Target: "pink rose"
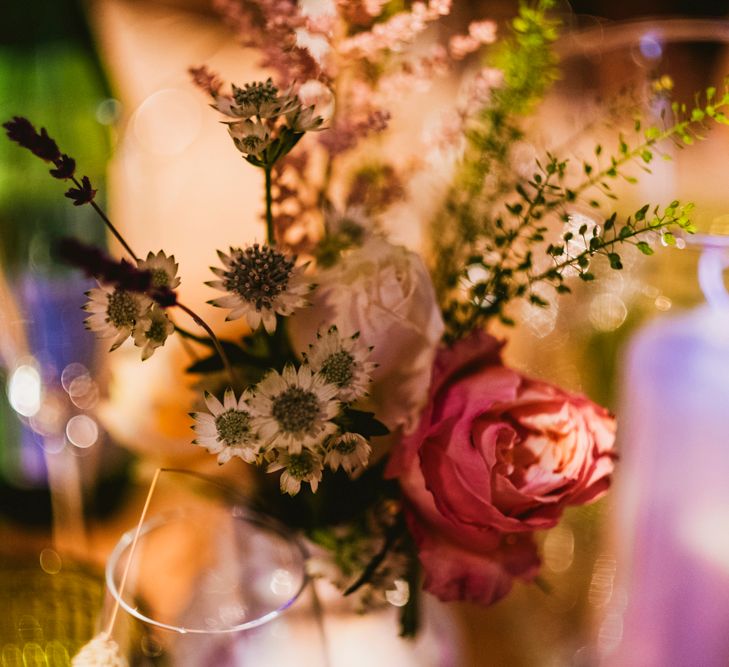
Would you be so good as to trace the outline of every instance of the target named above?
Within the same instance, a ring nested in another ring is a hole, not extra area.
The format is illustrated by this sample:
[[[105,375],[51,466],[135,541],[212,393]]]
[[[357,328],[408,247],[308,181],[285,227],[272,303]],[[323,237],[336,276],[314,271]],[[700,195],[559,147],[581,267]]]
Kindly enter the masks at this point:
[[[608,489],[613,468],[615,424],[609,413],[583,396],[569,393],[549,384],[520,375],[501,364],[499,341],[481,332],[437,353],[429,399],[416,430],[393,449],[387,476],[399,478],[407,504],[408,521],[418,546],[426,577],[426,588],[443,599],[468,599],[491,603],[508,592],[513,576],[532,579],[539,565],[530,532],[555,526],[565,507],[593,501]]]

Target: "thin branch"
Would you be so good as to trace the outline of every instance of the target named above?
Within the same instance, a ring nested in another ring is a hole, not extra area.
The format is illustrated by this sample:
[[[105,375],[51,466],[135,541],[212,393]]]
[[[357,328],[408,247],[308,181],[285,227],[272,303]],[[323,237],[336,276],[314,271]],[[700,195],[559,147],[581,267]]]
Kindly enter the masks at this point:
[[[101,218],[109,230],[126,251],[135,261],[139,261],[139,258],[126,241],[104,212],[93,199],[89,203]],[[75,176],[71,179],[80,190],[82,186]]]
[[[200,326],[207,333],[223,363],[230,381],[233,386],[238,386],[239,382],[237,376],[229,359],[219,340],[213,331],[204,320],[188,307],[178,301],[175,305],[188,314],[198,326]]]

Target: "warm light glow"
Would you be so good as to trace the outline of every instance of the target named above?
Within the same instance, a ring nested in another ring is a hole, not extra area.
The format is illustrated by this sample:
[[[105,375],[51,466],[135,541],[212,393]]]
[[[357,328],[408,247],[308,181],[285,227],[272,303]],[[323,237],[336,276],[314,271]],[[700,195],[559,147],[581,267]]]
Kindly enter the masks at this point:
[[[69,420],[66,426],[66,436],[71,443],[80,448],[87,448],[96,443],[99,433],[98,426],[92,418],[86,415],[76,415]]]
[[[188,92],[174,89],[163,89],[152,94],[140,105],[133,117],[133,133],[142,148],[151,153],[162,156],[179,155],[199,136],[202,122],[201,101]]]
[[[21,365],[13,373],[8,383],[7,392],[10,403],[14,410],[21,415],[27,417],[31,417],[39,411],[41,404],[42,387],[40,375],[36,368],[30,365]]]
[[[386,591],[385,596],[388,602],[392,605],[397,607],[401,607],[406,605],[410,597],[409,586],[405,580],[399,579],[394,582],[395,588],[390,590]]]
[[[622,298],[616,294],[608,293],[604,293],[598,295],[592,299],[589,309],[589,315],[590,321],[595,329],[599,331],[608,332],[614,331],[620,327],[624,322],[627,316],[627,308]]]
[[[277,569],[273,574],[270,587],[272,592],[276,595],[284,597],[287,597],[292,595],[294,591],[294,583],[292,575],[289,571],[282,569]]]

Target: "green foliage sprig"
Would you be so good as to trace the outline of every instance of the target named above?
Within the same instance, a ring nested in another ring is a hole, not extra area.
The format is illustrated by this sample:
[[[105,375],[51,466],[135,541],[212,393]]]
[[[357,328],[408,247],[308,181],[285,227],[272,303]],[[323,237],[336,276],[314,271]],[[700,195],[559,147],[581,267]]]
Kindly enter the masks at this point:
[[[464,246],[475,243],[484,233],[484,209],[497,197],[506,193],[513,182],[513,175],[509,161],[512,145],[523,137],[520,120],[532,111],[558,76],[557,59],[552,46],[558,36],[559,22],[547,14],[554,4],[554,0],[539,0],[533,8],[523,2],[511,26],[511,35],[503,40],[489,57],[488,63],[503,73],[502,83],[491,92],[490,101],[468,120],[466,134],[467,147],[442,210],[431,223],[431,238],[435,240],[431,253],[433,258],[432,275],[436,290],[443,302],[455,286],[469,251]]]
[[[695,232],[689,217],[693,205],[675,201],[662,208],[647,203],[621,223],[618,211],[606,210],[606,202],[617,199],[613,185],[618,178],[634,184],[637,180],[629,168],[636,165],[648,173],[655,158],[672,159],[664,147],[668,141],[681,149],[705,138],[711,123],[728,124],[729,88],[720,97],[713,86],[696,97],[692,107],[676,102],[671,105],[671,122],[667,122],[668,114],[662,116],[662,125],[643,126],[642,121],[636,119],[633,129],[636,136],[631,145],[625,135],[619,133],[616,150],[608,158],[602,145],[595,146],[593,159],[582,161],[578,182],[574,185],[569,162],[548,153],[544,162],[536,161],[536,170],[530,179],[515,186],[513,193],[491,211],[484,211],[479,228],[466,239],[465,271],[450,276],[451,292],[443,307],[450,338],[457,338],[495,318],[508,325],[514,324],[506,309],[513,299],[525,298],[538,307],[548,307],[550,302],[536,286],[542,284],[550,285],[559,293],[570,292],[564,279],[573,274],[588,282],[596,277],[590,268],[594,259],[603,255],[613,270],[623,269],[620,247],[632,244],[645,254],[652,254],[651,241],[659,237],[667,244],[675,243],[674,231]],[[571,229],[571,208],[578,204],[595,209],[599,224]],[[558,240],[549,244],[550,228],[555,222],[563,226]],[[549,258],[551,266],[544,268],[544,258]]]

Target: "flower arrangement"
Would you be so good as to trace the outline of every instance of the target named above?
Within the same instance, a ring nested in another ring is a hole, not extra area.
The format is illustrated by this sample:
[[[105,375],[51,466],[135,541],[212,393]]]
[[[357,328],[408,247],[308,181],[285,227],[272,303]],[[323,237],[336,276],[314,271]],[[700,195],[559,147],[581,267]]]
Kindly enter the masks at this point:
[[[486,332],[491,324],[518,325],[510,307],[520,299],[544,309],[576,279],[591,283],[599,260],[620,271],[622,248],[631,245],[649,256],[656,241],[672,244],[679,233],[692,233],[691,204],[644,205],[627,218],[615,207],[611,181],[634,178],[630,168],[649,166],[668,140],[687,146],[703,136],[709,122],[727,123],[728,91],[707,90],[693,107],[674,103],[661,128],[636,119],[632,135],[619,134],[615,152],[597,145],[592,159],[578,163],[548,152],[522,177],[513,170],[512,151],[523,135],[522,124],[559,74],[553,47],[560,26],[550,16],[551,0],[522,5],[507,34],[497,41],[494,22],[477,21],[442,45],[422,38],[451,9],[449,0],[414,2],[407,8],[380,0],[340,0],[314,12],[295,0],[218,0],[217,5],[247,47],[256,48],[272,78],[225,89],[218,76],[203,66],[190,69],[195,84],[206,93],[245,162],[264,173],[264,239],[220,251],[208,285],[219,293],[209,304],[227,311],[227,320],[244,319],[251,332],[240,340],[224,339],[178,298],[177,263],[163,251],[137,255],[95,201],[94,187],[48,134],[20,116],[4,123],[9,138],[52,165],[51,176],[72,183],[65,195],[76,205],[91,205],[129,256],[118,261],[79,240],[67,239],[57,248],[61,257],[99,280],[88,296],[86,326],[117,348],[131,338],[145,361],[175,333],[209,353],[188,368],[202,389],[192,416],[193,443],[216,457],[221,466],[235,456],[262,471],[255,490],[262,503],[321,547],[325,571],[348,595],[357,594],[364,606],[403,592],[402,634],[414,634],[420,586],[444,600],[468,600],[491,604],[508,593],[514,580],[535,581],[540,567],[534,532],[554,527],[567,507],[594,501],[608,489],[615,460],[615,421],[607,411],[584,397],[523,375],[502,363],[503,342]],[[408,183],[428,162],[400,163],[374,144],[388,129],[389,111],[403,85],[425,86],[465,68],[463,93],[431,143],[450,166],[450,183],[429,225],[430,251],[423,257],[390,241],[379,222],[392,205],[409,197]],[[172,315],[182,309],[202,329],[200,334],[181,328]],[[574,215],[578,203],[595,211],[591,222]],[[373,141],[366,164],[348,159]]]

